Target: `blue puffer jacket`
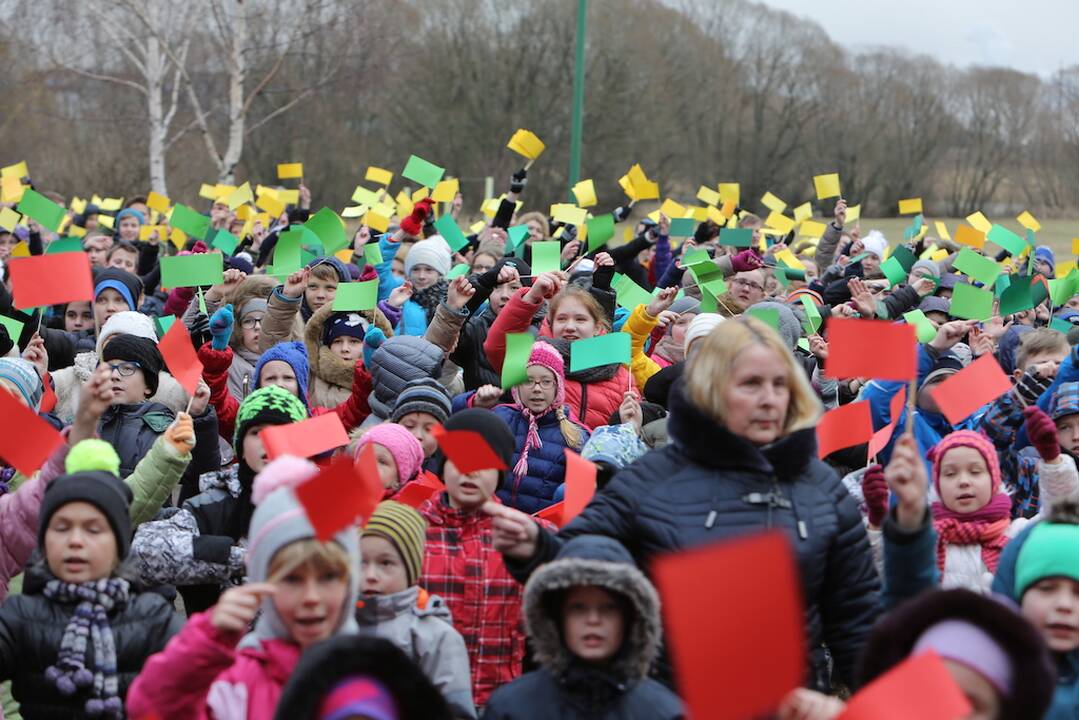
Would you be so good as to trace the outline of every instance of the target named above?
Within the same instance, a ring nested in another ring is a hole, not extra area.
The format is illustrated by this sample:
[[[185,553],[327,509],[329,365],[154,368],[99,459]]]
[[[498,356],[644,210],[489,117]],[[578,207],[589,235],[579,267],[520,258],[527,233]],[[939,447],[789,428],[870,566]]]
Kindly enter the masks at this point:
[[[513,468],[518,461],[527,438],[529,423],[523,414],[511,405],[498,405],[493,411],[506,422],[515,438],[515,451],[503,486],[498,492],[499,499],[505,504],[531,514],[543,509],[554,503],[555,490],[564,482],[566,466],[565,457],[566,442],[562,434],[559,421],[553,411],[539,418],[537,423],[541,446],[529,450],[526,473],[519,479],[514,477]],[[581,446],[570,448],[578,453],[590,436],[588,430],[578,424],[581,434]]]
[[[392,262],[401,244],[390,241],[391,233],[385,233],[379,237],[379,247],[384,261],[375,266],[379,281],[378,297],[379,301],[387,300],[393,290],[402,285],[406,281],[392,274]],[[396,335],[421,336],[425,334],[428,324],[426,310],[419,304],[408,299],[402,307],[402,316],[394,331]]]

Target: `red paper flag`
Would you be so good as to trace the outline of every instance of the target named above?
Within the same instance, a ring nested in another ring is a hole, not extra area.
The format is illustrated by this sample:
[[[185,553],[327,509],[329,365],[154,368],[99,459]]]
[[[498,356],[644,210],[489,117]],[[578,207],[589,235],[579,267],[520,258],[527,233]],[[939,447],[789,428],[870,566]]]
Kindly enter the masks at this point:
[[[866,377],[884,380],[909,381],[917,375],[917,343],[915,326],[904,323],[893,323],[885,321],[858,319],[833,318],[828,321],[827,339],[829,347],[825,368],[827,377],[839,379]]]
[[[419,482],[414,481],[406,484],[392,499],[415,508],[417,508],[427,500],[439,492],[437,488],[431,487]]]
[[[46,373],[42,380],[44,390],[42,399],[39,405],[39,411],[43,413],[50,413],[55,407],[57,402],[57,398],[53,389],[53,382],[49,373]]]
[[[560,528],[565,524],[563,521],[564,501],[559,501],[533,514],[532,517],[552,523],[555,527]]]
[[[965,695],[953,679],[949,671],[937,654],[929,650],[904,661],[873,681],[850,699],[844,712],[839,716],[839,720],[907,720],[914,718],[921,720],[955,720],[969,716],[971,707]]]
[[[987,353],[966,367],[931,389],[930,394],[948,421],[954,425],[960,423],[984,404],[995,400],[1012,388],[1012,384],[992,353]]]
[[[197,356],[187,329],[182,322],[173,322],[158,344],[158,348],[161,353],[170,373],[190,396],[194,395],[203,372],[203,367]]]
[[[267,426],[259,434],[268,457],[272,460],[282,455],[293,455],[299,457],[309,458],[348,444],[349,438],[337,413],[331,412],[296,423]]]
[[[805,645],[803,612],[797,571],[788,538],[777,530],[664,556],[653,562],[653,576],[661,596],[666,633],[682,697],[686,700],[689,716],[696,718],[747,718],[772,712],[787,693],[804,682]],[[708,612],[702,612],[701,598],[708,598]],[[766,588],[767,592],[744,592],[746,588]]]
[[[91,269],[88,257],[85,253],[56,253],[44,255],[8,259],[8,264],[14,308],[21,309],[81,301],[93,301],[94,293]]]
[[[890,402],[890,422],[874,433],[869,443],[867,451],[867,458],[873,458],[889,443],[906,402],[907,389],[905,385],[895,394]]]
[[[490,447],[486,440],[477,431],[465,430],[448,431],[439,425],[432,432],[447,458],[453,462],[459,473],[466,475],[476,471],[489,469],[504,470],[508,469],[501,459]]]
[[[588,505],[596,491],[596,483],[597,469],[596,465],[582,457],[568,448],[565,449],[566,465],[564,500],[564,507],[561,519],[562,525],[567,524],[574,518]]]
[[[63,437],[47,422],[5,390],[0,389],[0,457],[26,477],[32,476],[44,463],[53,451],[64,442]]]
[[[362,449],[359,459],[355,462],[348,456],[337,457],[325,470],[296,487],[296,494],[316,532],[316,537],[322,542],[328,541],[340,530],[361,518],[368,518],[380,501],[384,491],[377,468],[377,464],[372,447],[368,445]]]
[[[872,438],[873,433],[870,402],[860,401],[834,408],[823,415],[816,428],[819,458],[823,459],[835,451],[868,442]]]

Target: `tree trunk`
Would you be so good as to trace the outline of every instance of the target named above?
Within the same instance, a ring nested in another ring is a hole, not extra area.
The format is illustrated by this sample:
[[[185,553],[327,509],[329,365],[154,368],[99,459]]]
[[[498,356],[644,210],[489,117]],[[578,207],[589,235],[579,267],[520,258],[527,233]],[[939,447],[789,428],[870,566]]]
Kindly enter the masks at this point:
[[[244,89],[246,78],[246,59],[244,54],[247,38],[247,5],[240,0],[236,1],[237,12],[231,19],[229,74],[229,115],[228,140],[225,152],[219,165],[220,182],[227,184],[235,184],[235,170],[243,152],[245,129]]]
[[[163,195],[167,195],[165,159],[167,126],[163,98],[166,64],[157,39],[152,36],[147,39],[147,59],[145,73],[148,105],[149,133],[149,158],[151,189]]]

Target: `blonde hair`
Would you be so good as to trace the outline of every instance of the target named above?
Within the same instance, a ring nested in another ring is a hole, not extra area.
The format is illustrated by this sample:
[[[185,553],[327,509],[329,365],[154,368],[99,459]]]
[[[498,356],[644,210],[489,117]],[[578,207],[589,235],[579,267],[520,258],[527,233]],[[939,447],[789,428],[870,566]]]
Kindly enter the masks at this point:
[[[559,421],[560,431],[568,447],[575,450],[580,450],[583,444],[583,440],[580,426],[569,419],[565,412],[564,407],[558,407],[555,412],[556,416]]]
[[[787,366],[790,397],[783,429],[783,434],[815,426],[821,412],[821,405],[805,373],[776,331],[766,323],[751,316],[739,316],[721,323],[694,346],[694,351],[687,363],[685,386],[687,396],[692,404],[718,422],[726,424],[726,409],[722,393],[716,384],[730,380],[741,352],[753,344],[761,345],[775,353]]]
[[[279,549],[271,559],[267,574],[267,581],[273,583],[279,582],[290,573],[303,566],[309,566],[317,573],[333,573],[349,579],[351,569],[347,552],[337,542],[329,541],[324,543],[314,539],[305,539],[290,543]]]
[[[1048,328],[1037,328],[1022,336],[1015,358],[1015,368],[1025,370],[1029,358],[1036,355],[1055,352],[1067,352],[1070,347],[1066,336],[1059,331]]]
[[[558,308],[564,300],[570,298],[578,300],[589,314],[591,315],[597,326],[602,328],[606,332],[610,332],[612,328],[610,319],[598,301],[586,290],[579,285],[567,284],[548,304],[548,315],[549,321],[553,326],[553,319],[557,314]]]
[[[332,281],[340,283],[341,280],[336,269],[330,263],[322,262],[311,267],[310,270],[310,275],[325,282]]]

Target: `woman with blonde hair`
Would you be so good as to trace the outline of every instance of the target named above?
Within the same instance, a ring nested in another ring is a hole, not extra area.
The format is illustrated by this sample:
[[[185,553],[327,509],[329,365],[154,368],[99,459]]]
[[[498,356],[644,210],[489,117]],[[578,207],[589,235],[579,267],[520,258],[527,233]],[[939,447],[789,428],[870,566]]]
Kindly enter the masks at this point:
[[[724,321],[695,343],[683,377],[670,391],[669,445],[649,452],[614,477],[594,498],[580,515],[555,535],[542,529],[528,515],[491,502],[485,508],[494,518],[494,543],[506,556],[509,570],[522,581],[541,564],[553,558],[566,540],[584,534],[606,535],[622,542],[646,572],[658,554],[768,529],[779,529],[787,534],[800,566],[810,652],[808,685],[827,692],[835,681],[850,683],[857,655],[878,613],[879,583],[858,508],[833,470],[817,458],[815,426],[822,409],[804,373],[776,331],[758,319],[743,316]],[[669,681],[669,668],[661,666],[662,676]]]

